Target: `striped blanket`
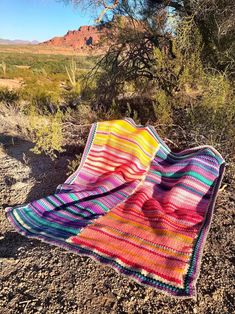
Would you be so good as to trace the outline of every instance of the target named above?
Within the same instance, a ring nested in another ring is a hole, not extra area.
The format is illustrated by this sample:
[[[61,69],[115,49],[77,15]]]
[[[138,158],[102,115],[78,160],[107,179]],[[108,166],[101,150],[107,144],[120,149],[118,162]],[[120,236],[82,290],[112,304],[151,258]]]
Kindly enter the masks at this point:
[[[54,194],[21,206],[6,209],[8,219],[21,234],[63,247],[74,252],[86,255],[110,266],[140,283],[150,286],[177,297],[195,297],[195,286],[199,271],[202,252],[212,216],[215,200],[224,169],[224,160],[216,150],[209,146],[204,146],[185,150],[179,153],[173,153],[161,139],[153,127],[136,126],[132,119],[127,119],[95,123],[92,125],[80,166],[65,182],[59,186]]]

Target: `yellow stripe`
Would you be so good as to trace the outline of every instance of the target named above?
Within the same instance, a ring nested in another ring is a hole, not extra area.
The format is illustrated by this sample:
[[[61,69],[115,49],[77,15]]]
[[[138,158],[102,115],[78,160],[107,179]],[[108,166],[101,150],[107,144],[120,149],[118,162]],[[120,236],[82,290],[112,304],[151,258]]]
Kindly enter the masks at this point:
[[[116,148],[122,151],[133,155],[136,156],[145,167],[150,164],[151,157],[149,157],[154,153],[156,149],[151,152],[150,151],[150,156],[147,156],[138,146],[132,143],[128,143],[120,142],[120,139],[114,138],[112,136],[112,140],[108,141],[107,142],[108,137],[105,135],[100,135],[98,136],[97,136],[94,142],[95,145],[103,146],[107,144],[113,148]]]
[[[148,131],[147,129],[139,129],[132,126],[129,123],[118,120],[112,126],[108,125],[103,125],[107,123],[100,123],[98,127],[98,131],[106,132],[109,133],[111,128],[112,132],[123,137],[126,137],[132,139],[140,145],[146,150],[147,149],[151,149],[152,147],[157,145],[157,142],[153,137]]]

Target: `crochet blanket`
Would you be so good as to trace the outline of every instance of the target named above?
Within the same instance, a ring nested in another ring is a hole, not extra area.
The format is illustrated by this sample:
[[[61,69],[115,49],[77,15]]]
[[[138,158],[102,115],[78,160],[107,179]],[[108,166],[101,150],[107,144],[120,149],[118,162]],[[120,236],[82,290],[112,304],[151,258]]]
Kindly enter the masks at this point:
[[[195,286],[199,271],[202,252],[212,216],[215,200],[224,169],[224,160],[216,150],[209,146],[204,146],[185,150],[179,153],[173,153],[161,139],[153,127],[136,126],[133,120],[126,119],[94,123],[91,128],[80,166],[65,182],[59,186],[54,194],[21,206],[6,209],[7,216],[18,232],[28,237],[36,238],[52,244],[60,246],[77,253],[86,255],[110,266],[140,283],[150,286],[177,297],[195,297]]]

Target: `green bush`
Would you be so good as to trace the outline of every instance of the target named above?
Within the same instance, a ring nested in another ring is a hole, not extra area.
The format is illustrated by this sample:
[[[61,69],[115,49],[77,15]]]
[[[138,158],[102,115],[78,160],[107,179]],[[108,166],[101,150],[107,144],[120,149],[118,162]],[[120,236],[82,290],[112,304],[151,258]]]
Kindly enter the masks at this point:
[[[35,145],[32,151],[37,154],[44,153],[49,156],[53,159],[56,158],[56,154],[59,152],[63,152],[63,139],[62,124],[62,120],[63,114],[58,110],[55,115],[49,114],[51,115],[43,116],[39,115],[36,110],[32,107],[29,115],[30,129],[32,139]]]

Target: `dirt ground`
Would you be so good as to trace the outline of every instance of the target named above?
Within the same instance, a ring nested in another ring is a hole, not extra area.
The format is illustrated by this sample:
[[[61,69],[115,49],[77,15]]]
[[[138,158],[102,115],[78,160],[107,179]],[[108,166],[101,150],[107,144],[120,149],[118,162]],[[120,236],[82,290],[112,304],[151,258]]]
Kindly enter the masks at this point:
[[[234,302],[235,290],[233,286],[234,280],[234,246],[235,236],[234,227],[235,205],[234,188],[231,183],[227,182],[227,187],[219,195],[216,205],[215,212],[203,256],[200,275],[197,286],[198,293],[197,300],[178,300],[162,294],[153,289],[142,286],[117,273],[109,267],[101,265],[87,257],[81,257],[57,247],[51,246],[36,240],[31,240],[17,234],[5,218],[4,210],[6,206],[23,203],[52,193],[58,184],[65,180],[68,160],[72,156],[65,153],[53,162],[45,156],[34,155],[30,150],[32,143],[17,136],[13,136],[7,127],[3,128],[0,123],[0,220],[0,314],[25,313],[77,313],[94,314],[107,313],[111,314],[138,313],[185,314],[189,313],[198,314],[233,314],[235,306]]]
[[[11,90],[15,89],[19,89],[22,85],[22,81],[17,79],[0,79],[0,88],[7,88]]]

